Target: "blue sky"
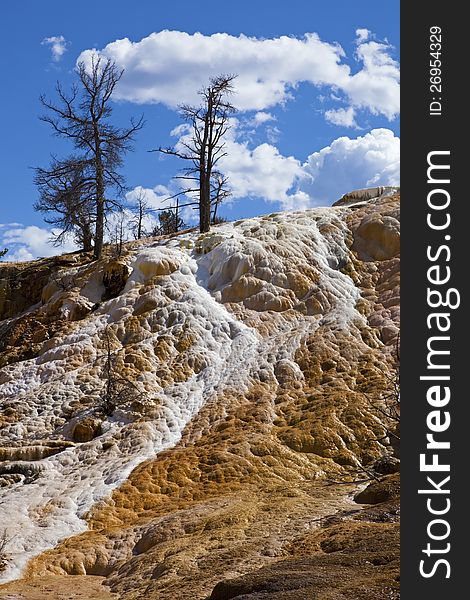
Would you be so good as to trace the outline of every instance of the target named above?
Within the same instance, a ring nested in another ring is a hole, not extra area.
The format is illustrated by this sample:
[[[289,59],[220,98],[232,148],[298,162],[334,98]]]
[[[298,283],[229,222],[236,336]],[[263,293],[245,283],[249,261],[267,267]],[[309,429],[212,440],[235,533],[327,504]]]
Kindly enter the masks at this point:
[[[3,120],[1,173],[3,197],[0,216],[0,246],[9,245],[9,258],[25,259],[58,252],[48,244],[47,226],[31,206],[37,198],[32,167],[48,165],[51,153],[65,156],[72,150],[68,144],[52,136],[49,128],[37,118],[42,112],[38,97],[43,93],[53,100],[56,80],[67,89],[74,79],[73,69],[79,56],[86,61],[92,49],[112,58],[126,70],[115,104],[114,121],[123,126],[132,115],[145,114],[146,126],[137,136],[134,153],[127,155],[123,172],[130,190],[141,186],[155,207],[175,184],[172,179],[180,166],[177,160],[148,153],[148,149],[177,143],[183,133],[174,131],[180,122],[176,109],[178,102],[196,100],[195,92],[213,73],[237,71],[239,90],[233,101],[240,106],[228,140],[229,156],[224,166],[234,189],[234,199],[221,213],[232,219],[280,210],[330,204],[353,187],[398,183],[399,163],[398,69],[399,57],[399,2],[291,0],[287,3],[245,0],[213,10],[214,2],[198,3],[208,9],[194,11],[195,3],[182,0],[172,3],[82,0],[78,5],[55,0],[26,0],[2,6],[4,92],[0,98]]]

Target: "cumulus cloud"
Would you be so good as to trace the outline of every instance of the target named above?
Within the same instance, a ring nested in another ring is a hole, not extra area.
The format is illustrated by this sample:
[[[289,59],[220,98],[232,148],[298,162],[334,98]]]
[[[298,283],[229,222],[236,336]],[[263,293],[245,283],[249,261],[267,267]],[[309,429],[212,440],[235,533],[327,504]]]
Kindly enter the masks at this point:
[[[228,178],[234,200],[254,197],[278,204],[282,210],[297,210],[321,204],[330,205],[345,193],[357,189],[382,185],[399,185],[400,140],[390,129],[376,129],[358,138],[340,137],[319,151],[311,154],[304,163],[293,156],[284,156],[274,144],[264,143],[251,148],[248,141],[240,141],[239,129],[243,125],[236,119],[231,119],[232,127],[227,133],[226,146],[226,154],[217,166]],[[159,206],[164,195],[158,195],[155,191],[147,190],[154,206]],[[186,132],[177,141],[176,148],[182,149],[188,140]],[[169,188],[162,188],[166,196],[170,195]]]
[[[399,113],[399,64],[389,55],[390,45],[383,43],[371,41],[358,44],[356,51],[356,59],[363,64],[363,68],[348,79],[346,89],[351,105],[356,108],[365,108],[375,115],[384,115],[390,119]]]
[[[58,63],[67,49],[67,42],[63,35],[57,36],[47,37],[42,40],[41,44],[49,46],[51,51],[52,56],[52,60]]]
[[[304,174],[310,176],[304,178],[299,185],[299,189],[308,195],[312,205],[325,204],[330,204],[351,190],[382,185],[399,185],[400,177],[399,173],[400,165],[400,141],[390,129],[373,129],[365,135],[356,138],[342,137],[335,140],[328,146],[317,152],[312,153],[302,167]]]
[[[76,250],[77,248],[76,244],[70,239],[62,246],[58,247],[54,246],[51,239],[56,230],[52,230],[35,226],[24,226],[16,223],[5,226],[0,233],[1,240],[0,245],[8,247],[9,251],[5,258],[10,261],[23,261],[32,260],[39,257],[46,257]]]
[[[340,126],[356,128],[357,124],[355,120],[355,112],[354,108],[350,107],[348,108],[332,109],[325,112],[325,116],[326,120],[333,124]]]
[[[180,103],[198,103],[197,90],[207,83],[209,77],[224,73],[236,73],[234,103],[241,110],[255,110],[260,112],[289,100],[297,86],[303,82],[318,86],[329,86],[344,96],[352,107],[366,109],[393,119],[399,110],[399,70],[397,64],[390,55],[391,48],[387,44],[370,41],[360,29],[355,57],[361,67],[354,73],[344,61],[345,53],[340,45],[323,41],[316,33],[308,33],[301,38],[283,36],[270,39],[260,39],[243,35],[237,37],[224,33],[217,33],[210,36],[165,30],[150,35],[135,43],[126,38],[114,41],[100,50],[84,50],[78,60],[89,64],[94,53],[98,53],[115,61],[125,72],[116,92],[116,98],[138,103],[162,103],[174,109]]]
[[[293,206],[288,193],[296,181],[302,177],[302,166],[299,160],[291,156],[287,157],[283,156],[276,147],[268,143],[264,143],[252,149],[248,148],[247,144],[237,142],[233,140],[227,143],[227,155],[220,163],[221,170],[228,176],[233,192],[233,198],[240,198],[252,196],[260,197],[266,200],[280,202],[285,208]]]
[[[382,185],[399,185],[400,141],[390,129],[375,129],[365,135],[356,138],[340,137],[318,152],[313,152],[303,164],[296,157],[284,157],[275,146],[264,143],[251,150],[245,145],[231,139],[227,146],[228,154],[221,163],[221,168],[228,177],[233,190],[233,198],[243,198],[253,196],[278,203],[283,210],[301,209],[317,205],[329,205],[351,190]]]

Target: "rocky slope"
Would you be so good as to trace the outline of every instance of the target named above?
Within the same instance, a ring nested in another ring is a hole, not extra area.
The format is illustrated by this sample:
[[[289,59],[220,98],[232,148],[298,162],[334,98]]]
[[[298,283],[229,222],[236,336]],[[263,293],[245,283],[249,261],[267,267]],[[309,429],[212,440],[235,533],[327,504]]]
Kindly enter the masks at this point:
[[[215,227],[208,235],[189,231],[171,238],[128,243],[121,257],[108,255],[94,264],[83,253],[0,268],[0,510],[2,514],[0,564],[2,581],[17,580],[0,587],[0,598],[142,598],[169,599],[282,598],[397,598],[397,491],[394,460],[380,458],[392,454],[389,424],[380,411],[396,375],[395,353],[399,319],[399,195],[392,190],[374,189],[347,195],[333,207],[269,215]],[[357,500],[377,504],[368,511],[352,497],[365,486],[364,468],[377,470],[375,487]]]

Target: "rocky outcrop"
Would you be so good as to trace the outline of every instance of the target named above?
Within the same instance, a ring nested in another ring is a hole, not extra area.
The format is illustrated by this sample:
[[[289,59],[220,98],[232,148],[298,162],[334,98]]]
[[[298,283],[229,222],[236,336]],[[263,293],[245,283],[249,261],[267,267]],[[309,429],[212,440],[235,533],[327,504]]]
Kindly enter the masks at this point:
[[[67,448],[73,446],[73,444],[69,442],[60,440],[39,440],[36,444],[26,445],[20,445],[13,447],[0,447],[0,462],[9,461],[33,461],[40,460],[61,452]]]
[[[393,474],[371,483],[362,491],[355,496],[355,501],[364,504],[374,504],[383,503],[395,499],[399,494],[400,485],[399,474]]]
[[[81,265],[91,258],[85,253],[76,253],[68,255],[54,257],[31,262],[17,263],[10,263],[6,262],[0,264],[0,321],[6,319],[17,316],[39,302],[45,288],[51,280],[55,279],[60,269]]]
[[[339,512],[332,516],[321,520],[318,528],[311,532],[300,536],[284,547],[285,557],[267,566],[236,578],[219,582],[212,591],[209,600],[229,600],[233,598],[242,598],[248,600],[259,600],[266,598],[280,600],[295,600],[299,598],[314,598],[320,600],[380,600],[387,598],[392,600],[400,598],[399,543],[399,481],[397,475],[371,484],[360,494],[356,495],[356,501],[363,502],[373,499],[374,509],[368,510]]]
[[[0,441],[5,449],[36,444],[38,439],[75,442],[67,450],[27,463],[45,466],[26,482],[17,467],[3,469],[10,479],[2,490],[16,536],[7,549],[11,557],[10,576],[43,577],[104,577],[110,589],[125,598],[192,600],[216,594],[250,594],[283,593],[285,598],[331,590],[343,599],[349,580],[353,591],[366,584],[373,599],[396,593],[397,548],[392,489],[387,497],[387,510],[380,516],[380,502],[365,508],[352,500],[359,491],[356,481],[367,470],[393,468],[391,460],[381,458],[394,452],[388,433],[396,424],[385,422],[381,408],[394,375],[399,318],[398,195],[384,190],[329,208],[270,215],[214,227],[210,233],[187,232],[177,237],[129,244],[121,258],[61,268],[59,276],[44,283],[41,303],[0,323],[9,342],[0,349],[0,393],[4,397],[0,419]],[[377,547],[365,548],[374,537],[382,535],[388,558]],[[16,508],[28,505],[27,515]],[[104,398],[112,397],[104,411]]]
[[[236,598],[247,600],[297,600],[301,598],[314,598],[318,600],[378,600],[388,599],[395,600],[400,599],[399,580],[399,528],[397,524],[364,523],[352,521],[331,526],[314,534],[297,539],[296,548],[289,549],[294,556],[286,558],[241,577],[221,582],[214,587],[208,600],[230,600]]]
[[[0,319],[5,319],[16,315],[26,310],[36,303],[40,300],[43,287],[47,282],[50,276],[50,271],[54,263],[51,260],[49,263],[38,265],[33,263],[26,266],[17,263],[15,266],[6,265],[0,265]]]
[[[102,300],[108,300],[117,296],[118,296],[123,289],[126,283],[130,273],[129,268],[126,263],[118,260],[112,260],[105,265],[103,273],[103,284],[105,291],[102,297]]]
[[[390,186],[377,186],[379,187],[374,187],[355,190],[347,193],[334,203],[333,206],[340,206],[357,205],[358,203],[365,202],[378,198],[395,195],[399,192],[399,188]]]
[[[72,437],[75,442],[88,442],[90,441],[102,433],[101,420],[93,417],[86,417],[75,425],[73,429]]]

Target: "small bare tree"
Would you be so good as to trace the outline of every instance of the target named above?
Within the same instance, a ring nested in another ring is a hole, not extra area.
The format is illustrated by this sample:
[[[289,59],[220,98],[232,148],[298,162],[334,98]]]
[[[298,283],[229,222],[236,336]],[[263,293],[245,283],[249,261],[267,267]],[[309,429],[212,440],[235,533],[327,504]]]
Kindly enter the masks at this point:
[[[131,224],[135,239],[140,239],[145,236],[147,232],[144,229],[145,218],[153,212],[154,212],[147,200],[145,192],[141,187],[133,202],[131,209],[134,215]]]
[[[385,387],[379,392],[373,394],[362,392],[362,394],[367,401],[373,411],[380,420],[385,433],[375,441],[382,442],[388,439],[393,449],[395,456],[399,457],[400,435],[400,335],[398,334],[395,341],[395,345],[391,359],[391,367],[389,372],[381,372],[385,379]]]
[[[398,334],[396,338],[394,352],[393,350],[391,370],[390,373],[385,375],[388,384],[386,389],[379,400],[375,400],[368,399],[374,411],[381,415],[384,424],[385,432],[385,437],[389,438],[392,447],[396,456],[399,456],[400,436],[400,335]]]
[[[217,211],[220,205],[225,200],[232,195],[231,191],[228,186],[228,177],[217,171],[214,171],[211,182],[212,214],[211,223],[216,224],[220,218],[217,214]]]
[[[119,369],[118,363],[120,349],[116,350],[113,347],[109,325],[105,330],[104,336],[105,348],[105,354],[97,359],[104,361],[103,370],[104,386],[101,406],[103,411],[107,415],[111,415],[117,407],[125,403],[145,396],[145,391],[143,391],[133,382],[123,376]]]
[[[226,154],[225,136],[230,127],[230,117],[235,113],[235,108],[226,98],[233,93],[233,82],[237,75],[220,75],[211,79],[209,85],[202,89],[199,93],[203,101],[200,106],[180,105],[181,117],[189,124],[191,132],[189,139],[183,138],[176,147],[160,148],[156,151],[178,157],[188,162],[189,166],[183,169],[182,174],[175,178],[188,182],[188,186],[168,199],[185,195],[191,200],[180,207],[197,205],[199,212],[200,232],[209,232],[211,221],[211,213],[217,211],[217,206],[228,193],[227,178],[222,176],[216,169],[217,164]],[[198,200],[192,201],[191,197],[197,194]]]
[[[385,386],[381,390],[374,393],[360,391],[360,393],[365,399],[371,408],[372,412],[379,418],[384,433],[378,437],[373,436],[372,441],[382,443],[388,439],[393,451],[394,457],[399,458],[400,430],[400,336],[398,335],[396,339],[395,346],[392,356],[391,367],[388,373],[383,371],[381,372],[385,379]],[[380,482],[380,478],[374,471],[376,468],[379,473],[385,472],[378,469],[378,463],[390,463],[390,457],[387,452],[376,461],[372,467],[364,467],[358,459],[357,461],[355,474],[362,472],[367,476],[366,479],[359,479],[353,482],[363,482],[372,479]]]
[[[8,545],[12,540],[16,536],[9,535],[7,530],[5,527],[0,533],[0,572],[4,570],[7,566],[8,562],[8,553],[6,549]]]
[[[126,235],[126,225],[129,226],[129,218],[125,211],[121,209],[113,215],[113,219],[112,226],[108,226],[108,232],[111,243],[114,248],[114,254],[117,256],[121,256],[122,254],[124,242],[128,239]]]
[[[94,240],[94,259],[100,258],[103,247],[106,213],[119,204],[110,198],[106,191],[113,188],[122,194],[124,183],[119,171],[123,161],[123,155],[130,150],[135,133],[143,127],[143,116],[137,121],[131,120],[130,126],[123,129],[117,127],[108,122],[112,112],[111,98],[123,74],[111,59],[105,60],[93,54],[89,66],[82,62],[77,66],[78,84],[73,86],[70,94],[66,94],[58,82],[56,89],[59,100],[58,105],[46,100],[45,96],[41,96],[41,103],[49,112],[40,119],[49,124],[57,136],[71,140],[76,150],[80,152],[80,160],[85,161],[92,178],[95,225]]]

